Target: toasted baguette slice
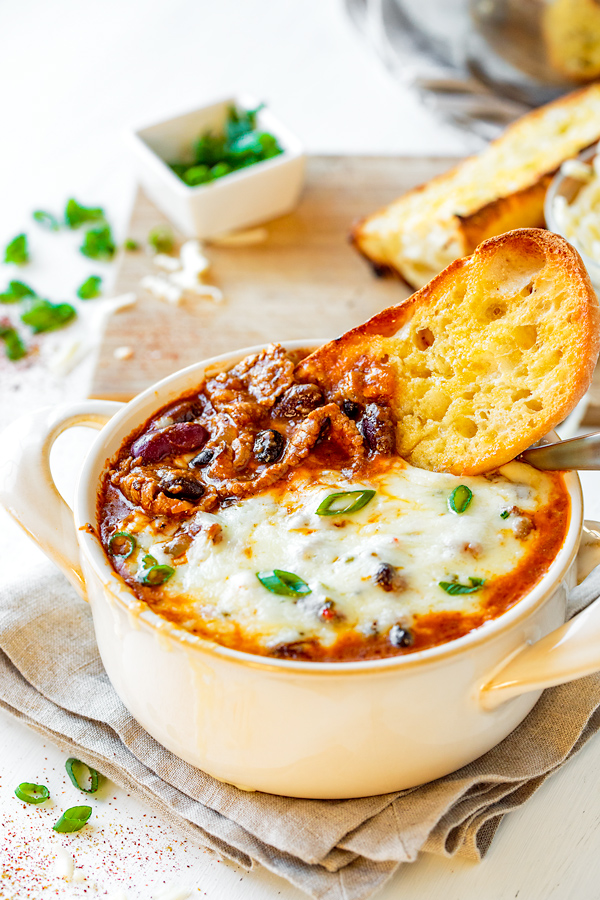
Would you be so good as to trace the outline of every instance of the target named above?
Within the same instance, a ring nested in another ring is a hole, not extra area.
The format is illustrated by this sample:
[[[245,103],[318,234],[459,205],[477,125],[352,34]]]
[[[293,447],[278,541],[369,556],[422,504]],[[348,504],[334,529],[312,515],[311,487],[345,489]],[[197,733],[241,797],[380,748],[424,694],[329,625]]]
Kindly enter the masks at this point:
[[[546,190],[553,174],[562,162],[600,139],[600,84],[593,84],[525,115],[480,154],[469,158],[448,172],[407,193],[390,205],[365,219],[354,228],[351,238],[357,248],[377,267],[395,272],[416,288],[421,287],[456,258],[469,254],[485,239],[519,227],[544,225],[543,206]]]
[[[389,405],[397,421],[396,450],[414,466],[457,474],[479,474],[507,463],[558,424],[573,408],[589,386],[600,347],[600,314],[598,301],[578,252],[559,235],[536,229],[520,229],[484,242],[471,257],[457,260],[401,305],[386,309],[362,325],[318,349],[299,364],[299,375],[322,386],[330,399],[369,399]]]

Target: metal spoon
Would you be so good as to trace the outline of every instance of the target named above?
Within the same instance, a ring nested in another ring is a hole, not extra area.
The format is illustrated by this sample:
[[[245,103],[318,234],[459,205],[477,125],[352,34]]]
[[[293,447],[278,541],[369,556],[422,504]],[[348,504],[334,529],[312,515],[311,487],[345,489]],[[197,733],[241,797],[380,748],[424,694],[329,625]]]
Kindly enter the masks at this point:
[[[523,461],[540,470],[564,470],[568,469],[587,470],[600,470],[600,432],[595,432],[584,436],[528,449],[519,456],[519,460]]]

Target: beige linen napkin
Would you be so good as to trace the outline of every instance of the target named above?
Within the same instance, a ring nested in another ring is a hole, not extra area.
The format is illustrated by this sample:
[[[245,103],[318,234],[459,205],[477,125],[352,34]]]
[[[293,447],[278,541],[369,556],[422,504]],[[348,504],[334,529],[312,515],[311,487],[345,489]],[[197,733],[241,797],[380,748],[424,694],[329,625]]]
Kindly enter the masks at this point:
[[[153,807],[162,817],[185,829],[190,840],[209,847],[249,868],[256,861],[320,900],[364,900],[382,886],[400,864],[415,860],[420,851],[479,859],[486,852],[503,815],[525,802],[548,776],[579,750],[600,726],[600,674],[546,691],[530,715],[504,742],[468,766],[444,778],[412,790],[365,799],[334,801],[303,800],[246,792],[221,783],[172,755],[147,734],[128,713],[109,684],[97,651],[89,607],[79,599],[63,577],[52,568],[5,587],[0,597],[0,706],[72,755],[78,757]],[[571,615],[600,594],[600,569],[575,590],[570,602]]]

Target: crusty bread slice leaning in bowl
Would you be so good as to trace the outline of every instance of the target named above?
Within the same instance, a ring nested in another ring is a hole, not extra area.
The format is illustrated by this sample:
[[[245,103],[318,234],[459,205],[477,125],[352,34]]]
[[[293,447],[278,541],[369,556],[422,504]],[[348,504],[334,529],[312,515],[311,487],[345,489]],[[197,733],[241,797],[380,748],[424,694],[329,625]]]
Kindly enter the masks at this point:
[[[484,473],[511,460],[563,420],[589,387],[600,346],[600,306],[578,252],[560,236],[540,229],[520,229],[484,241],[470,257],[456,260],[404,303],[385,310],[358,327],[318,349],[298,365],[300,376],[320,384],[331,399],[348,396],[348,372],[368,373],[369,369],[387,373],[387,401],[397,420],[397,452],[414,466],[459,474]]]

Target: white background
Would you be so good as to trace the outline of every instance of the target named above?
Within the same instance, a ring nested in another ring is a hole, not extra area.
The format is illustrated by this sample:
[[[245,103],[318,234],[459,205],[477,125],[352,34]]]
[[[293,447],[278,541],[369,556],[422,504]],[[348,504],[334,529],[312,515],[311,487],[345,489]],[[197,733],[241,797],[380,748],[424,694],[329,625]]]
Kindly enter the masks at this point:
[[[35,230],[29,218],[32,208],[62,209],[67,196],[105,206],[119,238],[123,238],[134,188],[132,167],[123,142],[123,131],[133,125],[157,120],[242,89],[264,99],[313,152],[460,155],[471,149],[474,141],[435,120],[406,88],[394,83],[354,31],[336,0],[107,0],[93,3],[88,0],[1,0],[0,11],[0,245],[25,228],[36,240],[36,259],[23,278],[54,299],[72,299],[73,289],[91,269],[64,237],[53,241]],[[107,896],[148,899],[164,885],[188,886],[193,897],[299,900],[304,895],[262,869],[248,874],[191,844],[156,819],[148,810],[108,783],[95,801],[95,823],[76,836],[55,837],[51,829],[57,810],[25,807],[12,794],[19,781],[49,783],[57,806],[74,805],[80,799],[65,777],[63,754],[2,714],[0,721],[0,876],[0,898]],[[475,900],[597,898],[600,894],[600,792],[598,788],[600,742],[593,740],[578,758],[545,785],[525,807],[505,820],[485,862],[478,866],[430,857],[402,869],[381,894],[382,899]],[[40,561],[41,556],[3,512],[0,516],[0,570],[6,578]],[[68,846],[87,881],[77,886],[57,879],[51,863],[58,844]],[[585,478],[588,512],[600,518],[598,479],[592,475]],[[67,493],[71,490],[76,468],[63,448],[58,461]],[[0,368],[0,403],[7,402],[12,375]],[[63,394],[86,391],[82,379],[65,383]],[[86,437],[71,441],[71,453],[81,453]],[[13,271],[0,267],[1,289]],[[51,389],[60,395],[61,383],[55,379]],[[102,270],[110,283],[110,266]]]

